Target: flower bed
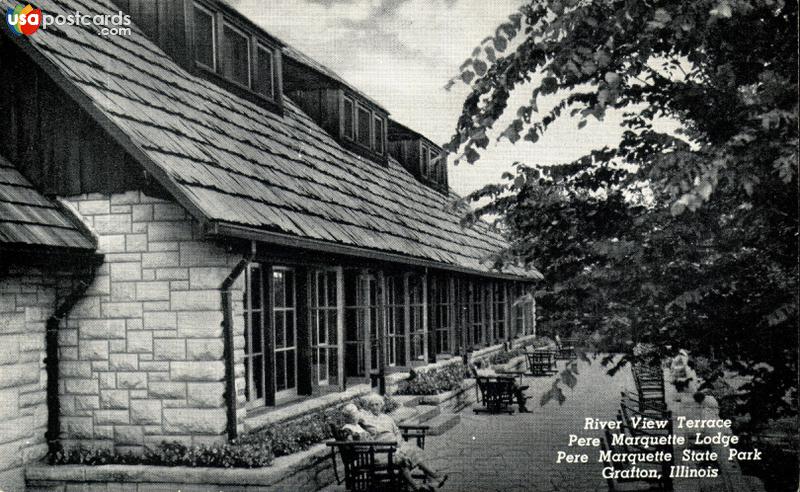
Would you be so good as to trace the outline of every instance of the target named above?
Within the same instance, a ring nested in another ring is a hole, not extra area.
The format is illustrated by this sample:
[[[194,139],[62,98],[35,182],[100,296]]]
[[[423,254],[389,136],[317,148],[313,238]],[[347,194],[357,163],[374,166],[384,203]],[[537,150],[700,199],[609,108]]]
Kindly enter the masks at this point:
[[[112,449],[100,448],[88,448],[81,445],[56,452],[50,459],[52,464],[61,465],[71,464],[98,465],[116,464],[224,468],[251,468],[269,466],[275,457],[284,456],[302,451],[333,437],[332,428],[338,428],[345,423],[340,408],[329,408],[293,421],[272,425],[244,435],[237,440],[222,444],[207,446],[189,446],[176,442],[163,442],[154,448],[146,448],[141,455],[118,453]],[[397,402],[387,396],[384,406],[384,412],[389,413],[399,406]],[[359,397],[352,401],[362,409],[366,408],[364,400]]]
[[[402,395],[434,395],[454,390],[459,389],[464,378],[466,369],[464,364],[460,362],[428,370],[414,373],[406,385],[398,390],[395,394]]]

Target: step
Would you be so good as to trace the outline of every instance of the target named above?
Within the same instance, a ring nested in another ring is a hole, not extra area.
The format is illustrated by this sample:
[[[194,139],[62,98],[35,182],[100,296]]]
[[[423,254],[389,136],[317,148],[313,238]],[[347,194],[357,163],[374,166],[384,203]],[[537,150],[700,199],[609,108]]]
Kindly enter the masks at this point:
[[[400,407],[390,414],[395,421],[399,423],[406,423],[412,425],[420,424],[440,414],[440,410],[438,406],[419,405],[421,406],[409,407]]]
[[[442,413],[424,422],[424,424],[430,426],[426,435],[433,436],[441,435],[460,423],[460,415],[449,413]]]
[[[391,395],[391,398],[403,407],[413,407],[417,406],[423,397],[420,395]]]

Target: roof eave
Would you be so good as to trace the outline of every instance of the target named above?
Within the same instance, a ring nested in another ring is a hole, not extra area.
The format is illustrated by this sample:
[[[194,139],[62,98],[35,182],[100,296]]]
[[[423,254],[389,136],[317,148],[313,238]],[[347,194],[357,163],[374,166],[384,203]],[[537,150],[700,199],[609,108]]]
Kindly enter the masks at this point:
[[[240,225],[214,221],[209,223],[205,233],[212,236],[230,237],[257,241],[282,246],[293,247],[322,253],[337,254],[365,259],[404,264],[419,267],[431,268],[464,274],[505,280],[524,281],[533,281],[541,279],[541,274],[536,271],[530,272],[531,276],[521,276],[502,272],[477,270],[465,267],[399,254],[335,243]]]

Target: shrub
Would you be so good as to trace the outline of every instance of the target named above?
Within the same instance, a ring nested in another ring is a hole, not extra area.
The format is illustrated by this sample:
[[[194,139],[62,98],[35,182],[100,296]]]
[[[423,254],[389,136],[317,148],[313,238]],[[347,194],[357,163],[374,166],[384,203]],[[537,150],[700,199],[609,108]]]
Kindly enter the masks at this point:
[[[466,369],[463,363],[455,363],[425,371],[415,373],[412,379],[408,381],[405,387],[400,389],[396,394],[405,395],[433,395],[460,388]]]
[[[224,444],[209,446],[187,446],[177,442],[163,442],[154,448],[148,448],[141,456],[130,453],[122,454],[108,448],[97,448],[91,449],[80,445],[67,449],[62,449],[51,456],[51,463],[56,465],[69,464],[99,465],[108,464],[146,464],[160,466],[179,466],[237,468],[249,468],[269,466],[275,457],[283,456],[302,451],[333,437],[333,429],[341,427],[345,422],[340,408],[329,408],[292,421],[275,424],[241,436],[236,440]],[[396,401],[386,396],[383,411],[389,413],[400,406]],[[366,408],[365,401],[359,397],[352,402],[362,409]]]

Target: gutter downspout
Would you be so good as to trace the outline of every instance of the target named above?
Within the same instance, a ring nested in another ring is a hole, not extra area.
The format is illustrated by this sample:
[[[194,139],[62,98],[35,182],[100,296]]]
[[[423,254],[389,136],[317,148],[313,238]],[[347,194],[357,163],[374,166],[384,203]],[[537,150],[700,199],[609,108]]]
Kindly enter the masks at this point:
[[[227,421],[227,435],[229,441],[237,438],[237,399],[235,383],[235,375],[233,319],[233,301],[231,293],[231,287],[255,256],[256,250],[256,242],[251,240],[251,250],[236,265],[220,286],[223,317],[222,326],[223,330],[224,346],[223,356],[225,364],[225,394]]]
[[[97,265],[92,265],[87,273],[79,281],[77,286],[73,287],[69,293],[46,321],[45,351],[46,355],[44,360],[46,368],[47,379],[46,394],[48,417],[47,430],[45,435],[49,451],[52,455],[59,449],[60,426],[59,370],[58,335],[60,322],[72,309],[78,301],[82,298],[94,279]],[[103,262],[101,257],[98,263]]]

